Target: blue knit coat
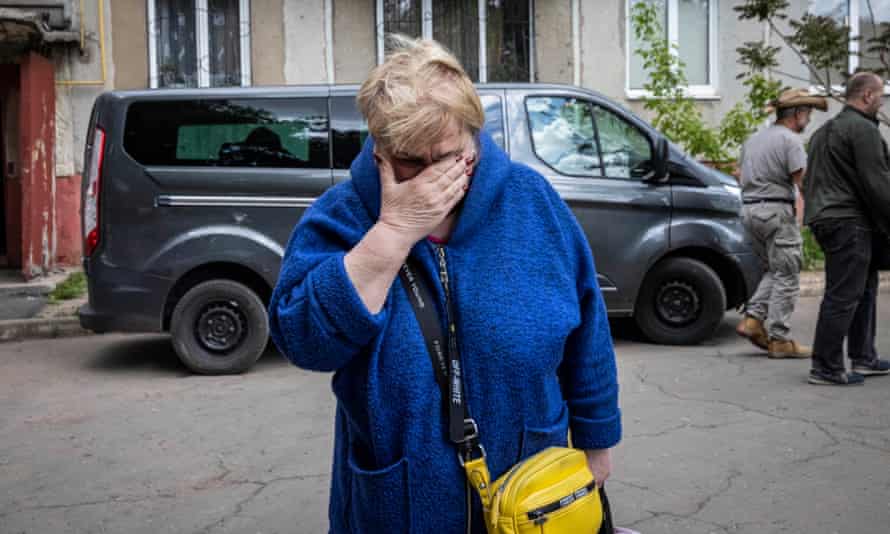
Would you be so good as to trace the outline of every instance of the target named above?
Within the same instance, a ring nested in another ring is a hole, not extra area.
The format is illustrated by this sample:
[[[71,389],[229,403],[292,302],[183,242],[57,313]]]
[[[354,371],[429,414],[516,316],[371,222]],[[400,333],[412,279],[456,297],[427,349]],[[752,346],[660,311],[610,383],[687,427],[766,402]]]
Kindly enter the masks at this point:
[[[570,210],[541,175],[513,161],[484,133],[480,135],[480,157],[459,218],[446,247],[452,295],[469,412],[477,421],[493,478],[499,477],[513,464],[549,446],[566,445],[569,428],[575,448],[596,449],[612,447],[620,440],[621,430],[615,358],[606,313],[588,243]],[[331,385],[337,400],[335,442],[329,513],[331,533],[410,533],[464,534],[467,518],[465,477],[452,444],[447,440],[447,423],[430,358],[408,296],[397,277],[380,312],[373,315],[364,305],[344,269],[344,255],[358,243],[378,218],[380,207],[379,177],[370,138],[351,167],[351,179],[330,189],[306,212],[290,239],[269,310],[272,340],[292,363],[304,369],[335,372]],[[444,291],[438,281],[434,245],[425,239],[410,251],[430,281],[444,325]],[[478,496],[472,495],[474,532],[484,533]]]

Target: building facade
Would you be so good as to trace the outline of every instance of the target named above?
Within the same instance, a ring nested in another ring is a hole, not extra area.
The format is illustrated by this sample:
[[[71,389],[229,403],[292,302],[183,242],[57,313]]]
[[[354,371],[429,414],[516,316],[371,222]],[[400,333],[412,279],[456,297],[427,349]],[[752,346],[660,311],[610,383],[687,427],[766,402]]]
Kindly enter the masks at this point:
[[[0,51],[0,160],[3,182],[1,208],[6,230],[0,238],[0,263],[22,271],[25,277],[39,276],[59,264],[78,264],[81,246],[79,202],[84,142],[93,101],[103,90],[148,88],[360,83],[385,53],[387,32],[435,38],[453,50],[475,81],[546,82],[572,84],[594,89],[642,113],[643,84],[647,76],[639,60],[628,17],[633,0],[0,0]],[[743,96],[735,50],[743,42],[763,39],[765,28],[755,23],[740,23],[733,9],[739,0],[644,0],[659,7],[667,36],[688,68],[689,94],[697,99],[706,119],[715,123]],[[807,11],[859,21],[865,0],[794,0],[791,14],[797,16]],[[806,85],[807,71],[789,50],[782,57],[781,74],[789,85]],[[890,21],[890,6],[878,9],[878,19]]]

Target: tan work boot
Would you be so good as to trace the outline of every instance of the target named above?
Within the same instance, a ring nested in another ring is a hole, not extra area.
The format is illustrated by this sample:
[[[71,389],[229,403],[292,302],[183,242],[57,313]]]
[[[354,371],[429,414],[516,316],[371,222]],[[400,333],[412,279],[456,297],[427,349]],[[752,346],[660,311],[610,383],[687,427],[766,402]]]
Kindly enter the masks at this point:
[[[768,336],[761,320],[745,315],[744,319],[737,325],[736,332],[738,335],[747,339],[756,346],[764,350],[768,350]]]
[[[768,348],[769,353],[768,356],[775,359],[794,358],[798,359],[809,358],[813,355],[810,347],[800,344],[793,340],[770,340]]]

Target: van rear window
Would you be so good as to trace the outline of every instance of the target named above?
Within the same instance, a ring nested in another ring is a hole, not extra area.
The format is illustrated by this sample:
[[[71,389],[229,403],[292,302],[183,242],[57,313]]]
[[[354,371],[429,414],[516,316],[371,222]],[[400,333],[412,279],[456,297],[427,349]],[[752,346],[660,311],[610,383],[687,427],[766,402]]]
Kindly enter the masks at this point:
[[[329,168],[329,140],[327,102],[325,98],[290,98],[286,99],[216,99],[137,102],[129,106],[124,133],[124,149],[140,163],[149,166],[220,166],[245,167]]]

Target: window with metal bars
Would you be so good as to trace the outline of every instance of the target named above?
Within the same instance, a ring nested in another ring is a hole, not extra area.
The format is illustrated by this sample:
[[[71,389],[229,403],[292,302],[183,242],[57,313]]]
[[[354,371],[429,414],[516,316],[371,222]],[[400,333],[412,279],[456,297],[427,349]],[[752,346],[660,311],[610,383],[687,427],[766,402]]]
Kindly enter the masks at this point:
[[[150,87],[213,87],[250,85],[249,0],[148,0]]]
[[[399,33],[410,37],[435,39],[455,54],[470,77],[476,82],[534,82],[533,0],[377,0],[377,14],[378,62],[382,62],[387,51],[386,34]]]

